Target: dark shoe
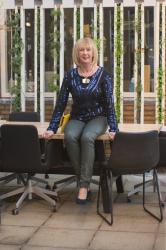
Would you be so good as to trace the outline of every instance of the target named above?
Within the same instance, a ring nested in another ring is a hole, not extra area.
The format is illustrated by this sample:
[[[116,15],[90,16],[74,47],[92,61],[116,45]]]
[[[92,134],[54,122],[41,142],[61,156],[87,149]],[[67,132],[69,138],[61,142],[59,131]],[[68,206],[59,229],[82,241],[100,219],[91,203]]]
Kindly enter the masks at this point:
[[[92,199],[92,192],[89,190],[87,193],[87,198],[86,199],[87,201],[91,201]]]
[[[85,205],[88,201],[91,201],[92,197],[92,192],[89,190],[87,193],[87,198],[85,199],[76,198],[76,203],[81,205]]]
[[[84,199],[76,198],[76,203],[80,205],[85,205],[87,203],[87,199]]]

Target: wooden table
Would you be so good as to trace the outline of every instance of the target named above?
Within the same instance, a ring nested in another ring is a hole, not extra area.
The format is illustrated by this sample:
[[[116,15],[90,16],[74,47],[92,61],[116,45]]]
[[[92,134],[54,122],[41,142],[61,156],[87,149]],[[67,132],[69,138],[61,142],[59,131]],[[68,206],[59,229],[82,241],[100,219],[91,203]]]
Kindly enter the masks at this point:
[[[155,124],[119,124],[119,130],[123,132],[144,132],[152,130],[155,130],[160,131],[161,127],[161,125]],[[36,126],[38,130],[39,138],[42,138],[42,135],[47,128],[48,126],[48,122],[43,122],[45,123],[39,122],[22,122],[4,121],[0,120],[0,125],[5,124],[16,124],[25,125],[23,124],[29,125],[27,124]],[[107,191],[105,187],[107,186],[108,187],[107,181],[107,177],[105,175],[105,183],[102,188],[103,196],[103,207],[105,212],[109,212],[109,207],[108,202],[109,196]],[[64,134],[59,132],[58,132],[51,137],[51,139],[55,140],[54,142],[56,146],[58,156],[60,155],[59,148],[57,148],[60,142],[59,140],[63,140],[64,138]],[[117,180],[116,184],[117,188],[117,192],[121,193],[122,191],[123,193],[123,185],[121,177]],[[107,133],[104,134],[98,137],[99,142],[97,143],[101,144],[101,142],[100,141],[109,141],[110,139]],[[101,165],[104,158],[105,160],[105,155],[104,146],[102,142],[102,148],[100,148],[100,160],[99,160],[101,163]],[[64,159],[63,155],[62,158]]]
[[[151,130],[157,130],[158,132],[162,129],[162,125],[160,124],[136,124],[126,123],[124,124],[118,124],[119,130],[119,131],[124,132],[145,132]],[[48,122],[17,122],[2,120],[0,120],[0,125],[5,124],[27,124],[36,126],[38,130],[39,138],[43,137],[42,136],[42,135],[47,128],[49,124]],[[64,134],[58,131],[58,132],[51,137],[51,139],[64,139]],[[97,138],[98,140],[102,140],[105,141],[110,140],[110,139],[107,133],[105,133]],[[164,127],[166,131],[166,126],[164,126]]]

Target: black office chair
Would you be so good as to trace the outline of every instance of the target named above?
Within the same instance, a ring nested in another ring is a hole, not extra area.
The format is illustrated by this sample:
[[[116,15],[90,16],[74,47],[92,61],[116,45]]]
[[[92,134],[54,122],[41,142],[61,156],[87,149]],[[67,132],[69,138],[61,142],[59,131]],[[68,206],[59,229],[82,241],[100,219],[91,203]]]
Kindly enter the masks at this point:
[[[40,122],[40,114],[37,112],[11,112],[9,115],[9,121],[22,122]],[[18,183],[22,183],[21,182],[25,184],[25,176],[21,174],[20,174],[13,173],[6,176],[0,178],[0,181],[4,181],[4,183],[8,183],[15,179],[16,177]],[[40,148],[42,153],[42,157],[45,152],[45,141],[44,139],[40,139]],[[48,182],[42,179],[38,178],[34,176],[33,179],[39,182],[41,182],[47,185],[47,187],[49,187]]]
[[[16,202],[16,207],[13,211],[13,214],[17,214],[19,212],[19,208],[26,196],[28,196],[30,200],[33,192],[34,193],[49,202],[53,206],[53,210],[57,209],[56,208],[56,204],[55,200],[49,197],[48,195],[53,195],[56,199],[57,195],[56,192],[41,188],[33,185],[32,182],[32,175],[36,173],[42,173],[44,174],[47,170],[47,164],[42,163],[41,158],[40,143],[39,145],[38,133],[36,127],[31,125],[9,125],[5,124],[1,126],[2,144],[2,166],[4,172],[11,172],[13,171],[18,174],[24,173],[28,174],[26,182],[24,186],[8,193],[1,195],[0,198],[2,200],[6,198],[17,194],[22,193],[21,198]]]
[[[159,221],[162,221],[163,217],[162,210],[158,180],[157,170],[156,169],[159,159],[159,148],[158,131],[148,131],[150,132],[130,133],[117,132],[114,141],[112,145],[111,155],[108,163],[104,164],[103,165],[98,193],[97,206],[97,213],[111,226],[113,222],[113,200],[112,185],[113,177],[118,177],[119,175],[138,174],[143,174],[143,206],[145,211],[147,212]],[[160,213],[159,217],[154,214],[145,207],[145,173],[154,168],[154,172],[156,183],[158,198]],[[99,209],[100,197],[100,192],[102,180],[102,176],[103,172],[107,175],[109,185],[108,190],[109,188],[109,210],[111,217],[109,221]]]
[[[11,112],[9,115],[9,121],[20,121],[20,122],[22,121],[29,122],[27,121],[32,122],[30,121],[34,122],[32,121],[36,122],[40,122],[40,114],[37,112]]]
[[[160,150],[159,161],[157,167],[158,168],[158,172],[164,172],[164,169],[166,172],[166,132],[164,131],[160,131],[159,134],[159,152]],[[142,182],[135,185],[133,190],[130,191],[127,196],[128,197],[128,201],[130,201],[130,197],[134,194],[135,194],[139,193],[142,189],[143,184]],[[153,175],[151,176],[153,177],[146,181],[146,187],[151,186],[153,186],[155,192],[155,179]],[[162,185],[166,186],[166,180],[162,179],[164,178],[159,178],[159,183],[160,187]],[[164,205],[164,201],[161,195],[162,205],[163,207]]]

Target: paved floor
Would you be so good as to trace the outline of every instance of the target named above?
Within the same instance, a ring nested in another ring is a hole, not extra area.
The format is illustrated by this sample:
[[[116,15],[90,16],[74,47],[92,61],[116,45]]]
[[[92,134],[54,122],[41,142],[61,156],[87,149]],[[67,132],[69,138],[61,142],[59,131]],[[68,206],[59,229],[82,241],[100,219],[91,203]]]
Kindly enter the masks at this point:
[[[159,223],[144,211],[141,203],[142,194],[134,195],[131,203],[126,203],[126,193],[117,195],[115,191],[114,222],[113,226],[108,226],[96,213],[96,201],[97,187],[92,186],[93,196],[93,200],[88,205],[82,206],[75,204],[76,191],[75,186],[71,185],[60,192],[60,200],[58,203],[58,208],[56,213],[51,213],[51,207],[44,201],[36,197],[32,200],[25,201],[18,215],[12,215],[11,211],[14,207],[16,198],[9,198],[3,203],[2,214],[2,223],[0,226],[0,250],[16,250],[20,249],[27,250],[82,250],[88,249],[93,250],[166,250],[166,207],[164,210],[164,219],[162,223]],[[133,187],[133,184],[143,180],[138,176],[132,177],[127,175],[124,180],[125,184],[125,193]],[[148,190],[148,202],[151,209],[157,212],[156,197],[152,190]],[[13,189],[14,183],[6,186],[0,186],[1,193],[8,189]],[[162,187],[163,196],[166,201],[166,188]],[[52,183],[52,178],[48,180]]]

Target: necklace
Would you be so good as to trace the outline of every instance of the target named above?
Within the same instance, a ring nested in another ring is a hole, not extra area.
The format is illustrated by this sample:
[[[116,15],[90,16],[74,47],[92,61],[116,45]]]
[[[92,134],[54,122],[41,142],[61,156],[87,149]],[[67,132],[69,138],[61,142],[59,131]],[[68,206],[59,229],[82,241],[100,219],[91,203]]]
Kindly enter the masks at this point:
[[[90,79],[86,78],[83,78],[82,81],[82,83],[87,84],[90,82]]]
[[[88,84],[90,81],[89,77],[92,76],[96,69],[96,67],[92,66],[91,70],[88,72],[83,72],[79,67],[79,74],[83,77],[82,80],[83,85],[84,84]]]

